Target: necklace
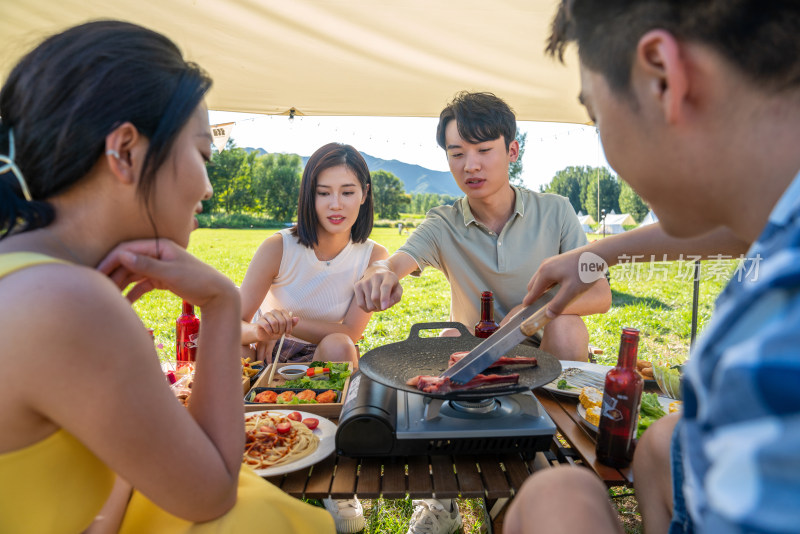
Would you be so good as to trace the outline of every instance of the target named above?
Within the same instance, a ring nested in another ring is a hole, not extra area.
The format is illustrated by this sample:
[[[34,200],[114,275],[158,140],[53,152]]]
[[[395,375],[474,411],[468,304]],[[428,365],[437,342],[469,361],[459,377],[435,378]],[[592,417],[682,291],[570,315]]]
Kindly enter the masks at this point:
[[[327,255],[320,257],[321,255],[320,251],[318,249],[314,249],[314,253],[316,257],[320,262],[325,262],[326,266],[330,266],[332,261],[341,253],[341,250],[336,253],[336,254],[329,258],[326,257]]]

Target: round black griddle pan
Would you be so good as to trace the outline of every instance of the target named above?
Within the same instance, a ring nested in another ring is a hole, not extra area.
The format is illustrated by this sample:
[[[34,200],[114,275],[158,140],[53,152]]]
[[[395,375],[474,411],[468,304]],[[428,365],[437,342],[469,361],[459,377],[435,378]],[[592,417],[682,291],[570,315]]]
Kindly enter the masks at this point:
[[[555,356],[531,346],[519,345],[505,355],[510,356],[536,357],[539,365],[512,365],[490,369],[484,374],[520,374],[519,382],[515,385],[486,386],[472,390],[456,391],[445,394],[424,393],[415,387],[405,384],[408,380],[418,375],[440,375],[447,368],[451,354],[462,351],[470,351],[484,340],[474,337],[461,323],[449,322],[421,323],[413,325],[406,340],[381,346],[368,351],[359,361],[359,369],[367,377],[388,387],[434,398],[461,400],[477,400],[489,397],[506,395],[534,389],[550,382],[561,374],[561,363]],[[455,328],[462,334],[458,337],[420,337],[421,330]]]

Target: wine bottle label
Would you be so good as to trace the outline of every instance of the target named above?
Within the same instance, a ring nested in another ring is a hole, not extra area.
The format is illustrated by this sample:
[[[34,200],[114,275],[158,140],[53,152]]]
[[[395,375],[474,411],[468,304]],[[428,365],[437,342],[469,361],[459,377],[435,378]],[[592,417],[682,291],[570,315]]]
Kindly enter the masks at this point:
[[[190,334],[188,340],[184,341],[183,345],[188,348],[196,348],[197,346],[197,340],[199,335],[200,334],[196,333],[194,334]]]
[[[601,416],[609,419],[613,421],[621,421],[624,417],[621,411],[617,407],[620,399],[609,395],[605,395],[603,400]]]

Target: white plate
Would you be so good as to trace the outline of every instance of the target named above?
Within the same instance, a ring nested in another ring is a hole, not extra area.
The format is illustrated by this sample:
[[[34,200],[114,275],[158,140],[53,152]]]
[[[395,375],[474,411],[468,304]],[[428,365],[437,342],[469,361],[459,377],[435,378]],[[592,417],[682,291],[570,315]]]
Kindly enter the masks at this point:
[[[286,415],[295,411],[298,411],[303,419],[310,418],[314,418],[319,420],[319,425],[313,432],[319,439],[318,448],[311,454],[289,463],[262,469],[254,469],[255,473],[263,477],[280,475],[293,472],[312,465],[328,457],[335,450],[335,434],[337,425],[331,421],[318,415],[296,410],[262,410],[264,411],[250,412],[245,414],[246,419],[266,412]]]
[[[559,380],[565,377],[565,373],[568,369],[575,368],[604,380],[605,375],[612,367],[587,362],[569,361],[561,361],[562,373],[555,379],[551,382],[542,386],[542,388],[549,391],[560,395],[577,398],[579,397],[582,386],[570,383],[570,376],[566,376],[567,383],[576,387],[576,389],[568,389],[566,390],[558,389],[557,385]],[[578,373],[573,376],[579,376],[583,373]],[[598,388],[602,392],[602,386]]]
[[[577,411],[580,417],[580,421],[589,429],[597,433],[598,427],[589,422],[586,417],[586,409],[580,402],[577,406]],[[665,413],[668,414],[669,412],[669,404],[675,400],[662,396],[658,396],[659,403],[660,403]]]
[[[288,380],[300,378],[305,375],[306,371],[308,370],[309,366],[305,365],[287,365],[277,369],[276,372]],[[291,374],[292,370],[296,372],[296,374]]]
[[[577,406],[577,410],[580,417],[580,421],[588,428],[596,433],[598,431],[598,427],[587,420],[586,415],[586,409],[580,402]]]

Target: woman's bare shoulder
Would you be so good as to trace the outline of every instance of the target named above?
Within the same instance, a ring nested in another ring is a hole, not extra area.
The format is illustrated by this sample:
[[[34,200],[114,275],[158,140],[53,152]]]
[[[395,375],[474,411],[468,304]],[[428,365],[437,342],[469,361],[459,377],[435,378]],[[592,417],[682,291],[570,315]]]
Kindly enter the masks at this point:
[[[375,242],[373,246],[370,258],[370,263],[376,261],[385,259],[389,257],[389,253],[387,249],[382,245],[376,242]]]
[[[0,280],[0,301],[13,302],[13,306],[0,307],[0,331],[15,334],[0,342],[0,347],[13,342],[12,352],[18,354],[47,350],[49,363],[55,366],[61,357],[68,357],[71,346],[77,346],[88,336],[105,336],[108,332],[141,327],[141,323],[133,309],[110,279],[91,268],[72,264],[52,263],[32,266],[10,274]]]

